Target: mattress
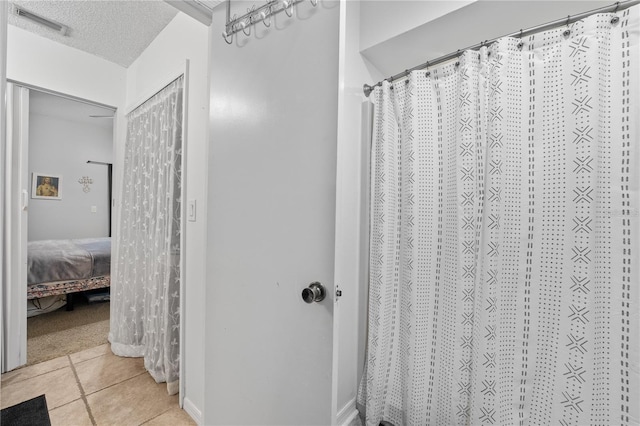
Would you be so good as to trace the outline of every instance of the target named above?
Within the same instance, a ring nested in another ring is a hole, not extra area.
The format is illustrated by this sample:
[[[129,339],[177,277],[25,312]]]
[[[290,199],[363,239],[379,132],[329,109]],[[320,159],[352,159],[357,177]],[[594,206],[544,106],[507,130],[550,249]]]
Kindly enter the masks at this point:
[[[75,239],[69,240],[51,240],[33,241],[28,243],[28,268],[27,277],[28,299],[32,299],[55,295],[72,293],[99,288],[110,287],[111,238],[107,237],[101,238]]]
[[[92,278],[110,275],[111,241],[109,237],[99,238],[78,239],[66,240],[51,240],[33,241],[28,243],[27,254],[28,269],[27,276],[27,285],[51,282],[78,280],[86,280]]]

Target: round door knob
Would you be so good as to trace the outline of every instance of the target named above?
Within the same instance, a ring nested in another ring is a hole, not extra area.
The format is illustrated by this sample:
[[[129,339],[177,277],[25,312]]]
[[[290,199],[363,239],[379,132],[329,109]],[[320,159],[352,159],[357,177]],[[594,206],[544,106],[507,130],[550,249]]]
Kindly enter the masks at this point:
[[[312,282],[307,288],[303,289],[302,294],[302,299],[307,303],[319,302],[323,300],[326,295],[326,291],[324,287],[321,283],[317,282]]]

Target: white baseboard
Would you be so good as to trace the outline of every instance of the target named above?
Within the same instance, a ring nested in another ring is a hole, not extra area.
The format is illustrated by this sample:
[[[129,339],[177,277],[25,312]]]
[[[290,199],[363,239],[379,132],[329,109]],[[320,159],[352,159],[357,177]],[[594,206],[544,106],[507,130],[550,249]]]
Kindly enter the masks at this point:
[[[345,405],[337,414],[337,425],[342,426],[348,426],[359,414],[359,413],[356,407],[356,399],[354,398]]]
[[[202,414],[200,410],[187,398],[185,396],[183,403],[183,408],[190,416],[196,423],[198,425],[202,425]]]

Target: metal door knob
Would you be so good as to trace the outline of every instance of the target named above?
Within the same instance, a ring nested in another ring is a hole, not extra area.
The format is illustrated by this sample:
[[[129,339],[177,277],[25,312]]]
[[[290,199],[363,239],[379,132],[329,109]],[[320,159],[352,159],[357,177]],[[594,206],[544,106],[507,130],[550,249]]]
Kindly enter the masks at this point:
[[[321,283],[317,282],[312,282],[307,288],[303,289],[302,294],[302,299],[307,303],[319,302],[323,300],[326,296],[326,292],[325,288]]]

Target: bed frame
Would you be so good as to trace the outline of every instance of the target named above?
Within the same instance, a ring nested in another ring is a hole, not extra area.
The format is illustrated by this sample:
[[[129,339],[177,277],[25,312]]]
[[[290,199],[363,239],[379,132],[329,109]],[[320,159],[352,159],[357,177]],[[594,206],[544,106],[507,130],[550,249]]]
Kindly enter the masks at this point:
[[[32,299],[65,294],[67,299],[66,310],[73,311],[73,293],[90,290],[110,287],[110,276],[103,276],[91,278],[85,280],[65,281],[50,283],[33,284],[28,287],[27,299]]]

